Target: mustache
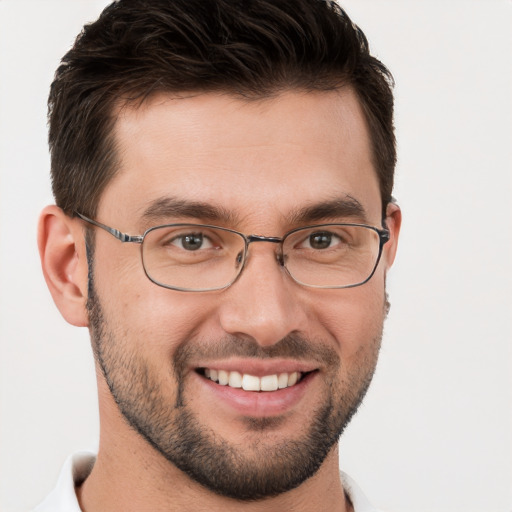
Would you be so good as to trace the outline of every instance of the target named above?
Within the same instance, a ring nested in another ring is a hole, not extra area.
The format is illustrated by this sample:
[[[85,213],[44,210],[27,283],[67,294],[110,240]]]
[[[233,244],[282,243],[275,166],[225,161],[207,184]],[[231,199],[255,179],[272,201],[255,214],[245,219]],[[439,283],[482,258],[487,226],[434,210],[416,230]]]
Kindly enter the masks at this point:
[[[331,367],[339,364],[340,359],[334,348],[322,340],[312,341],[300,335],[291,334],[269,346],[262,346],[254,339],[250,337],[227,336],[218,341],[192,342],[183,343],[176,351],[174,355],[174,365],[176,373],[180,376],[192,360],[226,359],[234,357],[239,357],[260,359],[285,358],[317,362],[321,365]]]

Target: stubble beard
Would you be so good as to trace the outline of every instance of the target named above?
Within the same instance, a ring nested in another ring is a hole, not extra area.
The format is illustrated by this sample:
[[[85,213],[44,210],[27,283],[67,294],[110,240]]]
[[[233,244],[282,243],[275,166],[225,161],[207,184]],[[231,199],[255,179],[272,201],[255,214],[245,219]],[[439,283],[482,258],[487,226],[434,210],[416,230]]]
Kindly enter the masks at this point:
[[[166,459],[195,481],[216,494],[244,501],[254,501],[278,495],[295,488],[315,474],[357,410],[372,380],[380,347],[382,331],[368,344],[355,365],[341,382],[338,372],[341,363],[338,354],[326,344],[313,343],[300,337],[287,337],[268,349],[261,348],[254,340],[229,338],[215,344],[216,350],[251,357],[269,357],[284,356],[301,358],[312,352],[327,368],[324,398],[312,415],[311,423],[304,426],[304,434],[299,438],[272,442],[272,430],[278,426],[281,418],[247,418],[245,426],[253,442],[236,445],[203,424],[199,415],[191,410],[184,383],[184,373],[188,360],[197,353],[212,354],[199,344],[184,342],[174,354],[173,367],[176,390],[173,403],[143,354],[128,350],[106,321],[90,273],[88,307],[91,337],[94,354],[112,395],[127,423]]]

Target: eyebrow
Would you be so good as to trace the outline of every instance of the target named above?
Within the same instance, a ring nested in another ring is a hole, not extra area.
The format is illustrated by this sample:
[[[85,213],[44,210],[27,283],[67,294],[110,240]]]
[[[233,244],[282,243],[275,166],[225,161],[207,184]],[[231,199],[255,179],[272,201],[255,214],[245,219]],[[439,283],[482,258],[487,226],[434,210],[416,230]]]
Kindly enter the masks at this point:
[[[161,197],[151,202],[144,211],[141,219],[143,223],[162,222],[168,219],[184,218],[234,226],[239,222],[239,218],[234,212],[212,204],[169,197]],[[330,220],[344,220],[348,219],[366,222],[366,211],[360,202],[349,194],[344,197],[317,203],[300,208],[287,215],[288,222],[297,225],[308,224]]]
[[[305,224],[323,221],[330,219],[336,220],[345,219],[359,220],[363,222],[367,222],[367,217],[365,209],[357,199],[347,194],[345,197],[322,202],[301,208],[292,213],[291,219],[294,224]]]
[[[143,222],[149,222],[160,221],[167,218],[177,218],[198,219],[210,222],[221,222],[226,224],[235,223],[237,219],[234,213],[221,207],[215,206],[207,203],[177,199],[172,197],[162,197],[151,202],[144,211],[141,218]]]

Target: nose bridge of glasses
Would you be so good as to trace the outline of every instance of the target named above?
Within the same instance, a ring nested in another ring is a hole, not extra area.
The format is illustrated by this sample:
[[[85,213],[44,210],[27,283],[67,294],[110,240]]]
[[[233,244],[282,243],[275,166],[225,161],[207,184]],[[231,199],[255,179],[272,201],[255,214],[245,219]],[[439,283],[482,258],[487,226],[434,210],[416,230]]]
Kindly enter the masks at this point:
[[[282,252],[282,246],[283,238],[279,237],[270,237],[259,235],[252,234],[247,236],[247,242],[248,248],[250,243],[257,242],[267,242],[275,244],[280,244],[281,250],[275,255],[280,265],[284,265],[284,262]]]
[[[247,238],[249,244],[253,242],[264,242],[277,243],[281,243],[283,239],[279,237],[268,237],[260,235],[248,235]]]

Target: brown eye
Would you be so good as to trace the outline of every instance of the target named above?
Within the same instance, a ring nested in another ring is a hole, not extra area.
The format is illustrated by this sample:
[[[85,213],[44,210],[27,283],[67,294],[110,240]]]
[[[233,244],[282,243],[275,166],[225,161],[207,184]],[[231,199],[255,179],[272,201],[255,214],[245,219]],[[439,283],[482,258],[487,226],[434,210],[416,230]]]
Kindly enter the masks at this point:
[[[332,233],[326,232],[318,232],[310,235],[308,238],[309,247],[313,249],[319,250],[326,249],[330,247],[335,237]]]

